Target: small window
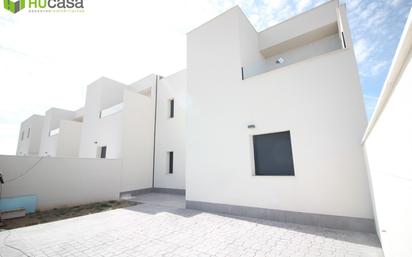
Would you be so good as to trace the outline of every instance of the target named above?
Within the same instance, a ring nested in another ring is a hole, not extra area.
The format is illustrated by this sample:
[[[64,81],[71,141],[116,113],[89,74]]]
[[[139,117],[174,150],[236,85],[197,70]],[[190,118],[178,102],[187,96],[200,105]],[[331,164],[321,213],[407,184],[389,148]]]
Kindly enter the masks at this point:
[[[169,118],[174,118],[174,99],[170,99],[169,102],[169,107],[170,111]]]
[[[106,157],[107,150],[107,146],[101,146],[103,147],[99,147],[98,150],[98,157],[102,158],[100,159],[105,159]]]
[[[168,164],[169,168],[167,169],[169,169],[168,173],[171,174],[173,174],[173,167],[174,169],[173,165],[174,157],[174,152],[168,152],[168,162],[169,166]]]
[[[290,132],[286,131],[287,132],[273,133],[269,134],[257,135],[253,136],[254,159],[255,167],[255,175],[268,176],[294,176],[294,168],[291,143]]]
[[[27,137],[28,139],[30,136],[31,129],[29,127]]]
[[[24,139],[24,129],[21,134],[21,136],[20,140],[23,141]]]

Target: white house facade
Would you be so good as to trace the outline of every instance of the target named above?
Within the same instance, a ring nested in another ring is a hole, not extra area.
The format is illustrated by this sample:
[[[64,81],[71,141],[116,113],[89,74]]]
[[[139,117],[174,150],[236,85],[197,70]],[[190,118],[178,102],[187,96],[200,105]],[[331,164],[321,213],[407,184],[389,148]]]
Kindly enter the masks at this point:
[[[367,121],[353,48],[344,6],[339,6],[338,1],[331,1],[312,10],[260,32],[255,30],[238,6],[233,8],[187,34],[187,96],[190,101],[187,109],[186,160],[186,204],[191,208],[224,212],[309,224],[318,224],[346,229],[350,228],[366,231],[374,231],[373,213],[361,142]]]

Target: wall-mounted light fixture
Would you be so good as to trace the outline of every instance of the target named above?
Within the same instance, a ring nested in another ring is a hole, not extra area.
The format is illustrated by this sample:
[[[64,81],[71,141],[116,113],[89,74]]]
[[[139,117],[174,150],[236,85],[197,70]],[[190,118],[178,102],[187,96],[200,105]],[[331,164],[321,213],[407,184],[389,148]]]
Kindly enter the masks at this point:
[[[276,64],[283,64],[285,60],[281,57],[276,60]]]

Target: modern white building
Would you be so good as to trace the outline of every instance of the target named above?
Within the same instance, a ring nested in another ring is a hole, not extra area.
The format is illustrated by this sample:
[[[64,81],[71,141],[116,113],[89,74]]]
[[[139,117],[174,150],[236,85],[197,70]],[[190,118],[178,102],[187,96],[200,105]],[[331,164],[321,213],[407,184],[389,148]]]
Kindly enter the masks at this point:
[[[122,160],[122,167],[119,172],[121,191],[131,194],[153,190],[186,193],[187,206],[191,208],[343,229],[373,232],[375,228],[373,210],[361,142],[367,123],[355,57],[344,5],[339,5],[338,0],[333,0],[258,33],[238,6],[231,9],[187,34],[187,69],[166,77],[150,75],[128,86],[104,77],[88,86],[84,109],[78,112],[47,112],[42,137],[49,139],[40,146],[40,155],[63,156],[61,148],[66,148],[67,140],[61,140],[65,121],[79,121],[78,133],[70,135],[73,152],[77,148],[79,158],[105,158]],[[60,129],[58,137],[49,134],[56,129]]]
[[[260,32],[256,31],[239,7],[235,7],[187,34],[187,98],[191,100],[187,108],[186,153],[186,196],[187,206],[192,208],[315,225],[374,232],[373,212],[361,142],[367,123],[357,66],[347,20],[345,6],[336,1],[331,1]]]
[[[42,130],[37,147],[37,151],[31,154],[52,157],[65,157],[123,159],[123,168],[119,173],[122,181],[123,191],[133,193],[137,190],[155,187],[181,193],[185,188],[185,144],[186,72],[184,70],[166,77],[153,74],[128,85],[103,77],[95,81],[88,86],[84,107],[76,111],[71,111],[54,108],[47,111],[42,125]],[[22,125],[22,131],[27,128],[26,121]],[[20,145],[19,140],[19,149],[23,149]]]
[[[35,156],[39,155],[39,151],[41,140],[42,131],[44,122],[44,116],[37,115],[33,115],[22,122],[19,135],[16,153],[16,155],[21,156],[29,156],[33,155]]]

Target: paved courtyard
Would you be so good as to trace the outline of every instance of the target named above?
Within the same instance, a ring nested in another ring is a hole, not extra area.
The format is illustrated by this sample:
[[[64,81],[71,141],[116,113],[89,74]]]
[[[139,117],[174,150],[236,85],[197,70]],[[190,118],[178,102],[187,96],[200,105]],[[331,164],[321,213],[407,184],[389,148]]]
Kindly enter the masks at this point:
[[[0,232],[0,256],[4,257],[25,256],[41,257],[50,256],[140,256],[187,256],[191,257],[202,256],[229,256],[233,257],[286,256],[383,256],[378,240],[375,235],[333,230],[324,228],[282,223],[257,219],[234,217],[184,209],[184,200],[182,196],[159,194],[154,193],[140,196],[134,200],[144,203],[136,206],[60,221],[7,231]]]

